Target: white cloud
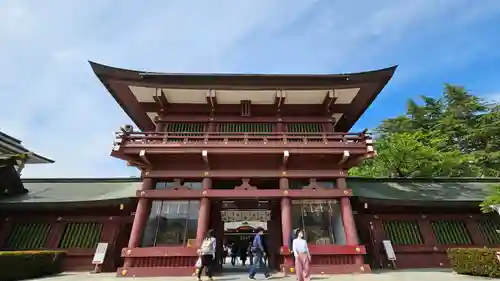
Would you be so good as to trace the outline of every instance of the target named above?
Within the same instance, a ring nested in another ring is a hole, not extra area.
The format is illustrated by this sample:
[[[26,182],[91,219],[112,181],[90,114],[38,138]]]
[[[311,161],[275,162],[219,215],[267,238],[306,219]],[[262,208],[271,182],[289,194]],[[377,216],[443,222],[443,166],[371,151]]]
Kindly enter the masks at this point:
[[[274,0],[148,1],[147,5],[140,1],[89,0],[81,1],[47,0],[5,0],[0,3],[0,122],[3,131],[23,140],[28,147],[41,154],[56,160],[56,164],[27,167],[23,175],[29,177],[118,176],[136,174],[135,170],[125,168],[124,162],[109,157],[112,141],[111,132],[130,121],[92,73],[86,61],[91,60],[120,67],[176,72],[320,72],[361,70],[365,68],[382,67],[410,58],[408,42],[425,36],[437,38],[475,22],[498,14],[500,1],[482,1],[471,8],[469,1],[452,0],[404,1],[361,1],[354,3],[343,1]],[[415,67],[407,73],[417,73],[428,67],[447,52],[436,47],[437,53],[430,53],[430,62],[415,61]],[[466,55],[473,57],[486,48],[472,48]],[[443,59],[442,67],[455,61]]]
[[[493,94],[489,94],[484,97],[488,100],[489,100],[499,103],[500,103],[500,93],[491,93]]]

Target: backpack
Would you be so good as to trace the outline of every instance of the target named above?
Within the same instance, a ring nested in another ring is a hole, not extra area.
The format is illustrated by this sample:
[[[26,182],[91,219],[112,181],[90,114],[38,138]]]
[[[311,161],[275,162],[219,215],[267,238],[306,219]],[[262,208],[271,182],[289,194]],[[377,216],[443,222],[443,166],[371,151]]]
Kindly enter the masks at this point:
[[[215,238],[206,238],[208,239],[204,239],[202,243],[200,248],[200,252],[203,254],[209,254],[213,252],[213,239]]]

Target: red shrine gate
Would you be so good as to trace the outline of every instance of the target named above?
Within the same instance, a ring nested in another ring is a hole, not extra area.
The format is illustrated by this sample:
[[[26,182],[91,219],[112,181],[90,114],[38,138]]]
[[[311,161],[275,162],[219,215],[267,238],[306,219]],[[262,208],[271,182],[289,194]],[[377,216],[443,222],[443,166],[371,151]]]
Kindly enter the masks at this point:
[[[138,203],[128,247],[123,249],[124,265],[118,271],[118,276],[146,276],[191,275],[197,258],[196,249],[209,228],[219,229],[218,239],[221,243],[220,231],[224,229],[221,217],[222,201],[232,201],[236,204],[252,201],[267,201],[271,212],[269,234],[274,266],[287,272],[291,264],[288,243],[292,228],[299,227],[305,228],[313,259],[313,272],[335,273],[370,272],[370,267],[364,263],[365,246],[359,244],[350,201],[351,191],[346,185],[347,170],[375,154],[370,136],[365,133],[346,133],[392,77],[395,67],[370,72],[336,75],[204,75],[147,73],[121,69],[91,63],[94,71],[103,84],[141,130],[136,132],[132,126],[124,126],[116,136],[112,155],[142,170],[143,185],[137,192]],[[329,212],[313,212],[317,208]],[[309,204],[316,206],[307,212]]]
[[[145,178],[142,190],[137,193],[140,198],[128,247],[122,252],[126,262],[120,272],[125,275],[146,275],[150,276],[177,275],[191,275],[197,258],[196,249],[209,227],[215,229],[219,247],[222,247],[222,242],[224,227],[220,212],[224,207],[221,201],[230,199],[238,204],[239,201],[248,203],[250,198],[269,201],[270,219],[268,226],[268,242],[270,253],[271,266],[287,271],[291,264],[288,245],[289,238],[292,231],[292,200],[337,198],[340,203],[341,217],[344,226],[346,245],[327,244],[309,245],[314,256],[313,265],[314,272],[330,273],[367,271],[371,269],[362,261],[365,250],[364,246],[359,245],[356,230],[354,225],[350,202],[351,191],[345,187],[345,178],[336,179],[337,189],[331,189],[322,188],[314,180],[302,189],[289,189],[289,178],[280,178],[279,183],[279,188],[266,190],[255,187],[246,187],[238,186],[231,190],[212,189],[212,180],[208,178],[202,179],[202,189],[196,190],[185,187],[181,185],[168,190],[152,190],[148,183],[152,185],[152,179]],[[139,247],[141,234],[144,230],[150,207],[147,202],[148,198],[171,198],[175,195],[177,199],[199,201],[199,209],[194,247],[175,247],[169,246]],[[218,255],[222,252],[219,248]]]

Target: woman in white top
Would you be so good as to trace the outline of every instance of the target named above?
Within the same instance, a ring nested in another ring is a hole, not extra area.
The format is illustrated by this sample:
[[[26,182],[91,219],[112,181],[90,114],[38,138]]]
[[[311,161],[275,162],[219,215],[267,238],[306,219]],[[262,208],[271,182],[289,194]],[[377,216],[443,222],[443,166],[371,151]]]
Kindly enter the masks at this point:
[[[307,241],[304,238],[304,232],[299,228],[296,233],[297,238],[294,239],[292,243],[292,248],[295,258],[295,269],[298,281],[310,281],[310,272],[311,256],[307,245]]]
[[[198,269],[197,280],[201,281],[201,275],[203,271],[203,268],[206,268],[206,274],[209,278],[209,280],[213,280],[212,277],[212,272],[215,261],[216,245],[216,239],[214,236],[214,230],[210,229],[207,233],[198,252],[200,256],[201,260],[201,267]]]

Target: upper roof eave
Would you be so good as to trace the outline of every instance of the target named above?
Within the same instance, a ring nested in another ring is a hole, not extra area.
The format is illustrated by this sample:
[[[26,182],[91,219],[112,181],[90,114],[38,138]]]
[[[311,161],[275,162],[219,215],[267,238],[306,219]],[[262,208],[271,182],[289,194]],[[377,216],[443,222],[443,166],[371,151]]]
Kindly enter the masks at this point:
[[[296,82],[298,78],[302,79],[300,83],[306,83],[312,85],[316,83],[324,84],[326,81],[333,85],[340,82],[345,82],[347,78],[352,81],[366,82],[370,81],[373,82],[377,81],[386,84],[390,79],[399,65],[394,65],[386,68],[363,72],[332,74],[248,74],[240,73],[236,74],[222,73],[172,73],[152,72],[118,68],[89,61],[93,71],[100,80],[107,79],[112,79],[142,82],[149,84],[157,84],[162,86],[170,84],[174,80],[181,79],[183,84],[188,86],[192,83],[198,85],[204,85],[205,80],[210,79],[211,83],[222,85],[235,83],[242,86],[246,84],[252,86],[264,80],[272,81],[277,79],[280,82]],[[282,84],[281,86],[286,88],[288,86]]]
[[[386,85],[395,72],[397,65],[377,70],[353,73],[335,74],[204,74],[167,73],[149,72],[117,68],[89,61],[94,73],[125,112],[142,131],[154,130],[154,124],[143,109],[134,99],[133,95],[128,86],[141,86],[153,88],[205,89],[260,90],[295,90],[330,89],[340,87],[361,88],[361,99],[357,99],[356,104],[351,104],[350,116],[343,116],[335,126],[338,131],[349,131]]]

